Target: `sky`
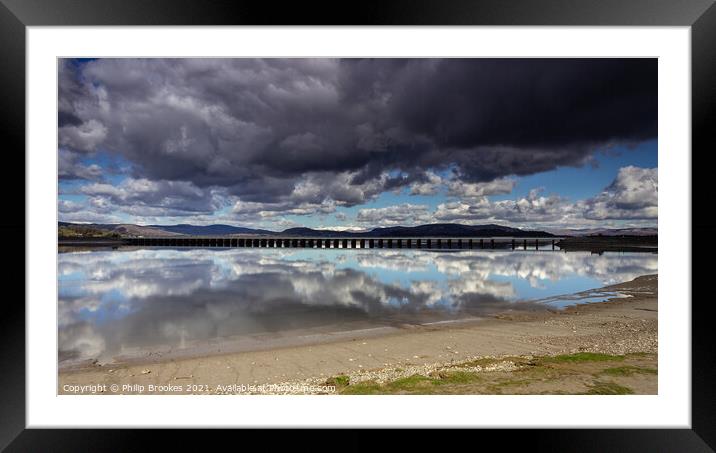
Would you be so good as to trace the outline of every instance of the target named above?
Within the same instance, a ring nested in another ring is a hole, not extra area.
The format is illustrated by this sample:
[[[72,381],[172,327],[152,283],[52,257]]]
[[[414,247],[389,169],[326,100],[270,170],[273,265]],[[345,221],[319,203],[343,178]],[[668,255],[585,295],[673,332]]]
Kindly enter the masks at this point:
[[[207,59],[193,59],[60,59],[58,65],[58,139],[59,221],[88,223],[181,224],[223,224],[279,230],[292,227],[353,229],[434,223],[496,224],[533,229],[657,227],[657,59]]]

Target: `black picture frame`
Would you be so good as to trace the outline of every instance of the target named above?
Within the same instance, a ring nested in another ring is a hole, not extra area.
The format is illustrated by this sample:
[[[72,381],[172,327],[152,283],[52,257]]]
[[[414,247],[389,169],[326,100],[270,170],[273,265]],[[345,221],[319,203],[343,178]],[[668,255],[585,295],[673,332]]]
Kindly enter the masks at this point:
[[[712,0],[668,1],[662,0],[502,0],[482,1],[458,0],[387,0],[379,2],[365,1],[351,5],[325,1],[285,2],[279,5],[270,2],[177,0],[0,0],[0,96],[2,108],[0,131],[5,145],[3,163],[8,173],[24,180],[25,170],[25,34],[27,26],[128,25],[477,25],[616,26],[691,26],[692,101],[692,207],[707,205],[709,166],[695,164],[705,156],[716,117],[716,7]],[[529,430],[526,437],[509,435],[511,446],[524,442],[553,450],[576,449],[583,451],[713,451],[716,447],[716,344],[713,340],[708,296],[692,305],[692,430]],[[5,310],[0,319],[0,364],[0,447],[12,451],[81,451],[139,449],[136,430],[53,430],[25,429],[25,310],[19,295],[5,300]],[[5,212],[0,228],[6,240],[5,256],[14,255],[13,265],[3,273],[7,288],[18,287],[25,276],[25,226],[25,200],[17,194],[18,180],[5,176],[2,180]],[[696,265],[705,259],[706,249],[692,248],[692,295],[709,281],[708,267]],[[706,215],[692,209],[692,237],[706,237],[716,231],[716,223]],[[479,443],[489,445],[490,438],[504,441],[506,435],[497,431],[482,431]],[[354,447],[366,446],[362,436],[351,434],[344,441]],[[423,432],[403,440],[423,443],[435,439]],[[186,432],[172,431],[170,435],[181,442],[187,438]],[[290,436],[290,441],[300,445],[303,433]],[[19,292],[24,299],[24,285]]]

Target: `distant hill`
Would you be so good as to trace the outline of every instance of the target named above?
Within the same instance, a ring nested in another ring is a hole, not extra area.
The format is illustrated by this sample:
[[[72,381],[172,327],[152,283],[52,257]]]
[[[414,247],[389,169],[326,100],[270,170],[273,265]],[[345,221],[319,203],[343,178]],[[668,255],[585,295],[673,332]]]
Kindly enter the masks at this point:
[[[402,226],[377,228],[364,232],[355,232],[328,230],[317,230],[303,227],[284,230],[281,234],[296,236],[319,237],[392,237],[398,236],[407,237],[449,236],[451,237],[490,236],[498,237],[503,236],[526,237],[552,237],[552,234],[542,231],[525,230],[492,224],[484,225],[438,224],[428,224],[412,227],[406,227]]]
[[[107,239],[120,238],[120,234],[109,230],[101,229],[86,225],[78,225],[63,223],[62,222],[58,224],[58,237],[68,239],[102,238]]]
[[[111,229],[111,230],[124,236],[137,236],[170,237],[179,236],[180,234],[154,227],[148,226],[142,226],[131,224],[121,224],[117,225],[100,225],[103,227]]]
[[[571,229],[549,230],[556,235],[575,236],[579,237],[586,236],[658,236],[658,228],[623,228],[619,229],[599,228],[594,228],[590,229]]]
[[[177,236],[178,234],[156,228],[131,224],[80,224],[64,222],[58,222],[58,236],[63,237],[71,237],[78,236],[91,237],[120,236],[142,236],[165,237]],[[72,231],[77,231],[84,232],[91,231],[91,233],[72,235],[67,233]]]
[[[272,234],[273,232],[268,230],[256,229],[219,224],[204,225],[177,224],[179,225],[150,225],[150,227],[165,231],[187,235],[221,235],[244,234]]]
[[[526,230],[492,224],[484,225],[440,224],[431,224],[412,227],[398,226],[394,227],[376,228],[369,231],[360,232],[327,230],[320,230],[302,227],[290,228],[280,232],[218,224],[201,226],[185,224],[173,225],[151,225],[145,226],[126,224],[75,224],[60,222],[59,227],[67,228],[90,229],[98,234],[118,234],[124,236],[167,237],[187,235],[265,235],[280,234],[290,236],[321,237],[388,237],[392,236],[413,237],[448,237],[474,237],[478,236],[491,237],[503,237],[507,236],[520,237],[551,237],[555,235],[544,231]]]
[[[440,224],[428,224],[414,227],[405,227],[399,226],[373,229],[369,234],[373,236],[397,236],[412,237],[435,236],[443,236],[462,237],[475,236],[498,237],[503,236],[526,237],[550,237],[554,235],[543,231],[525,230],[492,224],[484,225]]]
[[[303,227],[293,227],[295,228],[290,228],[283,231],[282,234],[293,236],[320,237],[350,236],[355,233],[330,230],[319,230]]]
[[[272,234],[273,232],[266,230],[254,229],[217,224],[205,226],[184,224],[174,225],[149,225],[145,226],[130,224],[76,224],[64,222],[59,222],[58,227],[64,228],[89,229],[100,232],[115,233],[123,236],[166,237],[176,237],[186,235],[222,235],[245,234]]]

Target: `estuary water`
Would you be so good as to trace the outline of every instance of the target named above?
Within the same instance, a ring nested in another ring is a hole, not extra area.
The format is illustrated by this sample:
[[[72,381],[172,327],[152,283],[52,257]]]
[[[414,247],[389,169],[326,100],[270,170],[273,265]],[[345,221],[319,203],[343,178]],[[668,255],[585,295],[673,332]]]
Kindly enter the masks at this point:
[[[85,361],[109,362],[152,357],[169,357],[191,351],[202,354],[277,347],[334,336],[370,334],[424,324],[472,320],[503,310],[560,308],[571,303],[596,302],[609,295],[572,300],[561,296],[626,281],[641,275],[657,273],[657,254],[606,252],[600,255],[583,252],[487,250],[392,250],[196,248],[121,248],[113,250],[67,251],[58,255],[58,354],[61,367]]]

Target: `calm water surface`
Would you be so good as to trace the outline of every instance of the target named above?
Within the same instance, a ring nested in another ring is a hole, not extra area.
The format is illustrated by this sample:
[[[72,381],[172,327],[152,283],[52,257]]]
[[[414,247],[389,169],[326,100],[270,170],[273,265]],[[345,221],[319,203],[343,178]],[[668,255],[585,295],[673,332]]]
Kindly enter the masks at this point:
[[[268,249],[128,249],[67,252],[59,254],[59,356],[61,364],[91,359],[104,361],[141,355],[163,354],[192,349],[218,352],[231,340],[249,349],[276,339],[380,328],[400,328],[408,325],[473,318],[511,308],[543,309],[548,304],[538,301],[625,281],[641,275],[657,273],[657,255],[648,253],[605,253],[599,256],[584,252],[462,250],[458,252],[414,250]]]

